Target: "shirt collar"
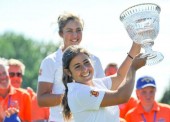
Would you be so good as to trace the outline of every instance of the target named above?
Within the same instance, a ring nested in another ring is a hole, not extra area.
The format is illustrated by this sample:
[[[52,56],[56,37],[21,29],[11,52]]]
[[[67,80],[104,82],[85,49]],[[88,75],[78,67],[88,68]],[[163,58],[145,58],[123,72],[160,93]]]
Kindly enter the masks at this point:
[[[154,104],[152,109],[150,110],[153,111],[160,111],[160,108],[157,102],[155,100],[154,103],[152,104]],[[145,111],[142,106],[141,102],[139,102],[139,104],[137,106],[138,110],[137,108],[138,113],[143,114],[141,113],[145,113]]]
[[[11,84],[10,86],[9,89],[10,87],[9,94],[10,95],[12,95],[16,93],[16,88],[14,88]]]

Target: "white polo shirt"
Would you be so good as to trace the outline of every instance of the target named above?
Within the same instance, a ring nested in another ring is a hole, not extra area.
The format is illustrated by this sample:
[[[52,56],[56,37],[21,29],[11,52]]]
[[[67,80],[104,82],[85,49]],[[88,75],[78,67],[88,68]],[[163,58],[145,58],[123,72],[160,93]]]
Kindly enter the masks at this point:
[[[120,122],[119,117],[119,110],[118,106],[102,107],[100,107],[101,102],[104,96],[105,92],[111,89],[112,82],[110,78],[108,77],[106,78],[98,79],[94,79],[93,81],[95,86],[93,87],[88,86],[83,84],[77,83],[68,83],[68,103],[71,111],[73,115],[74,121],[75,122]]]
[[[44,59],[41,63],[40,69],[41,71],[41,75],[38,76],[38,82],[42,82],[43,81],[51,83],[53,83],[52,93],[55,94],[64,94],[65,87],[64,86],[62,82],[62,76],[63,72],[62,65],[62,57],[63,53],[60,47],[57,51],[51,54]],[[62,111],[63,110],[61,106],[53,106],[55,107],[50,107],[50,112],[49,121],[60,122],[64,122],[63,118]],[[101,78],[99,77],[104,77],[104,72],[100,61],[96,56],[92,55],[91,58],[94,65],[95,72],[94,77]]]

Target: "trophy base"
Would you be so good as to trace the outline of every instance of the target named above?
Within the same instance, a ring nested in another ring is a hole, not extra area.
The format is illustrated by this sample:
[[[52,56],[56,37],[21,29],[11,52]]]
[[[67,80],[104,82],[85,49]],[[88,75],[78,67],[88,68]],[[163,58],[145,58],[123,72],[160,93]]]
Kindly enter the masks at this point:
[[[146,57],[147,55],[146,65],[150,65],[148,66],[154,65],[160,62],[164,59],[164,55],[163,57],[162,53],[155,51],[150,52],[152,53],[145,53],[142,55],[140,56],[142,57]]]

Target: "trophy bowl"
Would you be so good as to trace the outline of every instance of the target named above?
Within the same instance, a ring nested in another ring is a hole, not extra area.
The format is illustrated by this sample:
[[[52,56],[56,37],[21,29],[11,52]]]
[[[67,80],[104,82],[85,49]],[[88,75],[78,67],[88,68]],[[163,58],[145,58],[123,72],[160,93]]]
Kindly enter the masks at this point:
[[[164,57],[160,52],[154,51],[153,52],[152,47],[154,43],[154,41],[157,36],[159,32],[159,15],[161,10],[159,6],[153,3],[145,3],[141,4],[138,4],[128,8],[121,13],[120,15],[120,19],[121,21],[124,25],[128,34],[132,40],[136,43],[141,44],[141,46],[145,51],[142,56],[145,57],[147,56],[147,60],[146,63],[147,65],[151,65],[156,64],[162,61]]]

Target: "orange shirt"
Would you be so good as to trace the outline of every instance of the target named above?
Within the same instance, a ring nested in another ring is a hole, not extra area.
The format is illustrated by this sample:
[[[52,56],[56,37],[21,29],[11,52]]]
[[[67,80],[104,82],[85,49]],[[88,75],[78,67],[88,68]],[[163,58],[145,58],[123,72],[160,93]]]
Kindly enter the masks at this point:
[[[47,107],[39,107],[37,101],[37,96],[36,95],[32,97],[32,111],[33,109],[32,114],[32,120],[48,120],[49,116],[49,108]]]
[[[41,120],[48,120],[49,116],[49,108],[47,107],[39,107],[38,103],[37,102],[37,96],[35,92],[31,89],[27,89],[19,88],[19,89],[28,93],[31,97],[31,108],[32,106],[31,111],[32,109],[31,116],[32,118],[31,119],[32,121]]]
[[[126,115],[125,118],[127,122],[170,122],[170,105],[154,102],[154,105],[151,111],[149,112],[145,112],[141,104],[142,103],[138,103],[138,105],[134,108],[129,111]],[[145,120],[147,121],[144,121]]]
[[[136,98],[131,97],[127,103],[121,104],[119,105],[120,113],[120,117],[123,118],[124,118],[127,112],[131,109],[135,107],[136,107],[138,100],[134,99]]]
[[[26,92],[25,92],[22,90],[15,88],[11,86],[10,85],[10,90],[9,94],[5,97],[7,98],[4,98],[0,97],[0,101],[2,106],[3,113],[6,109],[7,111],[8,105],[11,106],[17,107],[19,108],[19,112],[18,114],[21,120],[25,120],[26,121],[31,122],[31,100],[30,95]]]

